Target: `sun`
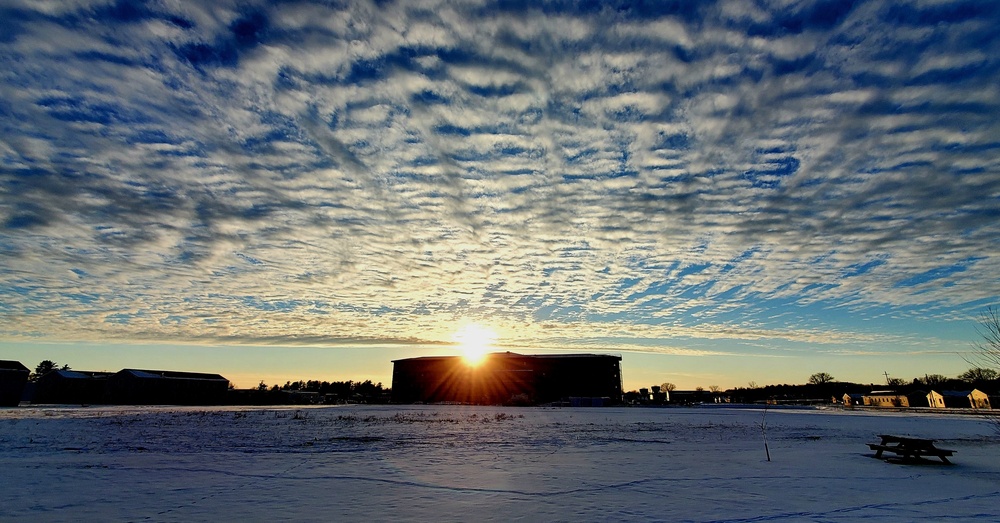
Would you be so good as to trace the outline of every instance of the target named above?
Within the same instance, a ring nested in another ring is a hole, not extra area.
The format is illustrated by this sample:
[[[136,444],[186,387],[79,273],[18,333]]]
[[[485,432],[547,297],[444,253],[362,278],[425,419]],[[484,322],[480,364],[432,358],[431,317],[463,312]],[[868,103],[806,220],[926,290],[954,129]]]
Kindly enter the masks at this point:
[[[497,339],[497,334],[491,329],[476,323],[470,323],[461,327],[453,336],[453,340],[458,346],[464,360],[470,365],[478,365],[483,361],[488,353],[494,349],[494,344]]]

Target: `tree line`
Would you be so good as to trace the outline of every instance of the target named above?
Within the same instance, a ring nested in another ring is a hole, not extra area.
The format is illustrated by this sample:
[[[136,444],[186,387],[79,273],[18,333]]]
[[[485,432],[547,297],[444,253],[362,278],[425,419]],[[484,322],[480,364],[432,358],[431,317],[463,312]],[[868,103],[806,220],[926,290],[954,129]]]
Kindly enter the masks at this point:
[[[782,397],[822,399],[847,393],[866,393],[877,388],[890,387],[901,393],[927,389],[942,390],[964,390],[975,388],[990,394],[1000,393],[1000,307],[990,306],[980,313],[976,330],[979,340],[973,343],[974,353],[964,360],[974,366],[953,379],[940,374],[926,374],[910,381],[885,374],[886,382],[884,386],[880,384],[861,384],[838,381],[828,372],[818,372],[810,376],[804,385],[776,385],[758,386],[756,382],[750,382],[747,387],[740,387],[724,391],[734,401],[758,401]],[[677,388],[672,382],[652,387],[654,399],[659,394],[668,395]],[[720,388],[713,385],[708,388],[714,394],[719,394]],[[640,389],[639,396],[648,396],[649,389]],[[706,389],[699,387],[694,391],[701,393]]]
[[[283,385],[268,385],[262,380],[255,389],[230,391],[231,402],[235,404],[254,405],[304,404],[367,403],[389,403],[391,389],[382,386],[381,382],[375,383],[370,380],[358,381],[338,381],[301,380],[297,381],[288,381]]]
[[[866,384],[837,381],[831,373],[821,372],[810,375],[804,384],[775,384],[761,386],[752,381],[745,387],[737,387],[723,391],[719,386],[699,387],[685,393],[682,401],[714,401],[714,398],[725,396],[733,403],[753,403],[776,399],[801,400],[807,399],[828,402],[833,398],[840,398],[845,394],[865,394],[874,390],[890,388],[900,393],[907,393],[919,390],[934,390],[938,391],[978,389],[991,394],[1000,391],[1000,372],[990,368],[973,367],[953,378],[938,374],[928,374],[908,380],[887,376],[885,384],[870,383]],[[631,403],[675,403],[671,396],[677,389],[675,384],[667,382],[660,385],[627,392],[626,399]]]
[[[269,387],[263,380],[258,384],[257,390],[291,391],[306,392],[321,394],[330,394],[341,397],[347,398],[353,395],[374,396],[390,391],[382,386],[382,382],[374,383],[370,380],[358,382],[352,380],[331,382],[314,380],[300,380],[295,382],[289,381],[280,386],[276,384]]]
[[[992,369],[979,367],[973,367],[954,378],[938,374],[928,374],[908,380],[886,376],[886,383],[873,383],[865,384],[837,381],[831,374],[822,372],[811,375],[805,384],[792,385],[788,384],[758,386],[754,384],[725,391],[735,402],[750,403],[774,399],[805,399],[828,400],[832,398],[839,398],[845,394],[864,394],[881,389],[890,389],[903,394],[918,391],[937,391],[978,389],[991,394],[1000,390],[1000,373]]]

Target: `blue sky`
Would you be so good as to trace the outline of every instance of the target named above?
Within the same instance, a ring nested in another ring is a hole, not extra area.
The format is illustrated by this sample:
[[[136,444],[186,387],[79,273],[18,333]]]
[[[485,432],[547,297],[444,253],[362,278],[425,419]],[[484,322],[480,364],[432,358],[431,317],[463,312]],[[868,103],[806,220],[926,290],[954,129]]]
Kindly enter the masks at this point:
[[[907,379],[929,373],[956,375],[965,369],[978,311],[1000,300],[1000,3],[947,1],[855,2],[838,0],[698,2],[254,2],[168,3],[8,1],[0,12],[0,355],[33,364],[47,357],[83,370],[133,366],[221,372],[243,386],[292,378],[390,380],[392,358],[454,353],[454,332],[474,322],[496,331],[499,350],[605,352],[622,353],[626,388],[671,381],[685,388],[803,381],[820,370],[845,380],[877,383],[884,372]]]

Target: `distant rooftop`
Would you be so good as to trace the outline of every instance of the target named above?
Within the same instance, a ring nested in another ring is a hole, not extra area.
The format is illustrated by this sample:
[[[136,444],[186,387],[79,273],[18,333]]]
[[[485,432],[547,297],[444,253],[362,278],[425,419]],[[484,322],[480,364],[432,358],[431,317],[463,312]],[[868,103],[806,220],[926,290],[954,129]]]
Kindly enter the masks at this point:
[[[72,379],[81,379],[104,378],[113,374],[109,372],[89,371],[67,370],[60,370],[54,370],[46,374],[45,376],[53,375],[57,375],[63,378]]]
[[[0,360],[0,370],[28,371],[30,370],[19,362],[11,360]]]
[[[942,391],[938,393],[943,396],[954,397],[966,397],[972,394],[974,392],[971,390],[967,390],[963,391]]]
[[[219,380],[227,380],[223,376],[216,374],[185,372],[174,371],[154,370],[130,369],[124,369],[119,373],[127,373],[139,378],[150,379],[161,379],[165,378],[186,379]]]

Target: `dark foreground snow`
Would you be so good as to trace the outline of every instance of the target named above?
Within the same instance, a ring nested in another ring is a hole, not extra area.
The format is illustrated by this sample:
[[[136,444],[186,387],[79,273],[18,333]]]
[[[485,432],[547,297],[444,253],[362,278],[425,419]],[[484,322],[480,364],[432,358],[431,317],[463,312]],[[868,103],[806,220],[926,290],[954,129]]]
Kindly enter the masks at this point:
[[[1000,440],[992,423],[973,416],[844,412],[833,410],[769,410],[767,418],[771,462],[766,462],[760,427],[762,410],[731,408],[659,409],[566,409],[439,406],[413,407],[351,406],[320,408],[19,408],[0,411],[0,521],[51,521],[241,521],[657,521],[1000,521]],[[873,459],[866,445],[882,432],[938,439],[939,446],[957,450],[953,464],[902,465]]]

